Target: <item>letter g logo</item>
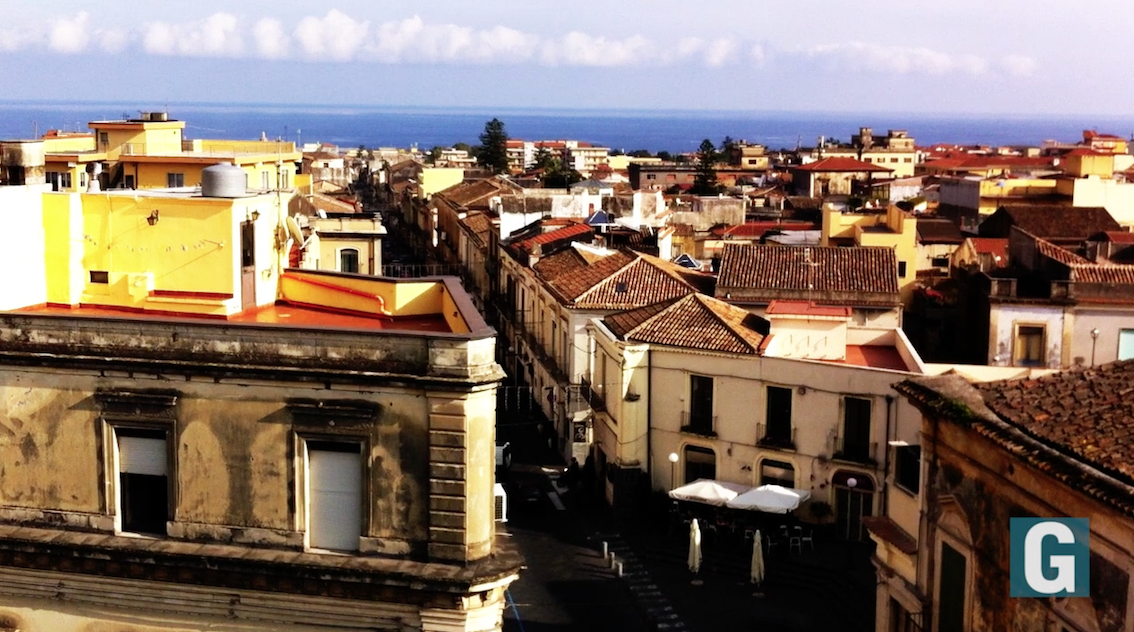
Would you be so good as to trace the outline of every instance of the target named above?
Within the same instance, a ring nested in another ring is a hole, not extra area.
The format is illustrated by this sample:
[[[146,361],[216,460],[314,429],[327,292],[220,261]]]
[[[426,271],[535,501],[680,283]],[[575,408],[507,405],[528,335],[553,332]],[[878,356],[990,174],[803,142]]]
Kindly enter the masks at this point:
[[[1012,518],[1010,526],[1011,534],[1011,556],[1010,595],[1016,597],[1089,596],[1089,528],[1087,518],[1054,518],[1050,519]]]

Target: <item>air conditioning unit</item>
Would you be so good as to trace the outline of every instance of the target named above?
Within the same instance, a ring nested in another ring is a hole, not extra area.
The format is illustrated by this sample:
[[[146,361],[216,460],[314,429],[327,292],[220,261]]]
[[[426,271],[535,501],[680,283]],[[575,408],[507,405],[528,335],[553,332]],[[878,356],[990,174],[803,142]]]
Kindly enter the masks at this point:
[[[494,518],[495,522],[503,523],[507,521],[507,496],[503,486],[499,483],[494,483],[494,495],[495,505]]]

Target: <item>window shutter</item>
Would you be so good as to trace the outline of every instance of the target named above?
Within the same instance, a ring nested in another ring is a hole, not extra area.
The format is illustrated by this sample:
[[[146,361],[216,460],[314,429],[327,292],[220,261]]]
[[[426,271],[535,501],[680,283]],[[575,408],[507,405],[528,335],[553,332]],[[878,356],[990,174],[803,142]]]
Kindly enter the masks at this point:
[[[126,436],[118,436],[120,472],[125,473],[158,476],[166,476],[168,472],[167,465],[167,444],[165,439],[149,438]]]

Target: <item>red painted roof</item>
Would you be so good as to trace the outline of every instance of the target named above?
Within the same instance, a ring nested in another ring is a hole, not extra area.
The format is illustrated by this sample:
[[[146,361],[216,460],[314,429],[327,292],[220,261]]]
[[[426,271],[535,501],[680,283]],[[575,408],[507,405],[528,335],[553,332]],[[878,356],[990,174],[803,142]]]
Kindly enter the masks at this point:
[[[765,313],[769,315],[790,315],[836,317],[850,317],[852,311],[851,307],[819,305],[813,302],[780,300],[769,303]]]
[[[534,237],[519,242],[516,247],[525,252],[530,252],[535,245],[542,245],[578,236],[591,234],[593,230],[589,225],[582,223],[575,223],[569,226],[543,233]]]
[[[793,170],[809,172],[890,172],[894,170],[848,157],[830,157],[811,163],[794,167]]]

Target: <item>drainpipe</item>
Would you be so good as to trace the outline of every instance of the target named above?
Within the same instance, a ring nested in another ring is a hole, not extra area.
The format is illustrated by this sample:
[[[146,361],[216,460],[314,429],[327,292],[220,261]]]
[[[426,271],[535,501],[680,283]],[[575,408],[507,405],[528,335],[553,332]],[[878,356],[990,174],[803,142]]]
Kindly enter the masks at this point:
[[[647,409],[647,427],[646,431],[647,447],[647,474],[650,480],[650,491],[653,492],[653,477],[654,471],[652,465],[652,367],[652,348],[647,348],[647,383],[646,387]]]
[[[938,469],[939,415],[933,413],[931,439],[932,457],[929,461],[926,478],[921,484],[926,498],[923,518],[920,522],[924,525],[923,538],[919,538],[919,554],[924,550],[926,559],[925,591],[922,595],[922,619],[923,629],[928,629],[933,619],[933,596],[935,592],[935,572],[936,550],[935,542],[937,507],[937,497],[935,481]]]
[[[886,428],[885,437],[886,443],[885,447],[882,483],[882,491],[880,515],[888,516],[888,481],[890,473],[890,468],[891,414],[893,410],[896,423],[896,413],[895,400],[892,395],[886,395],[885,399],[886,403]]]

